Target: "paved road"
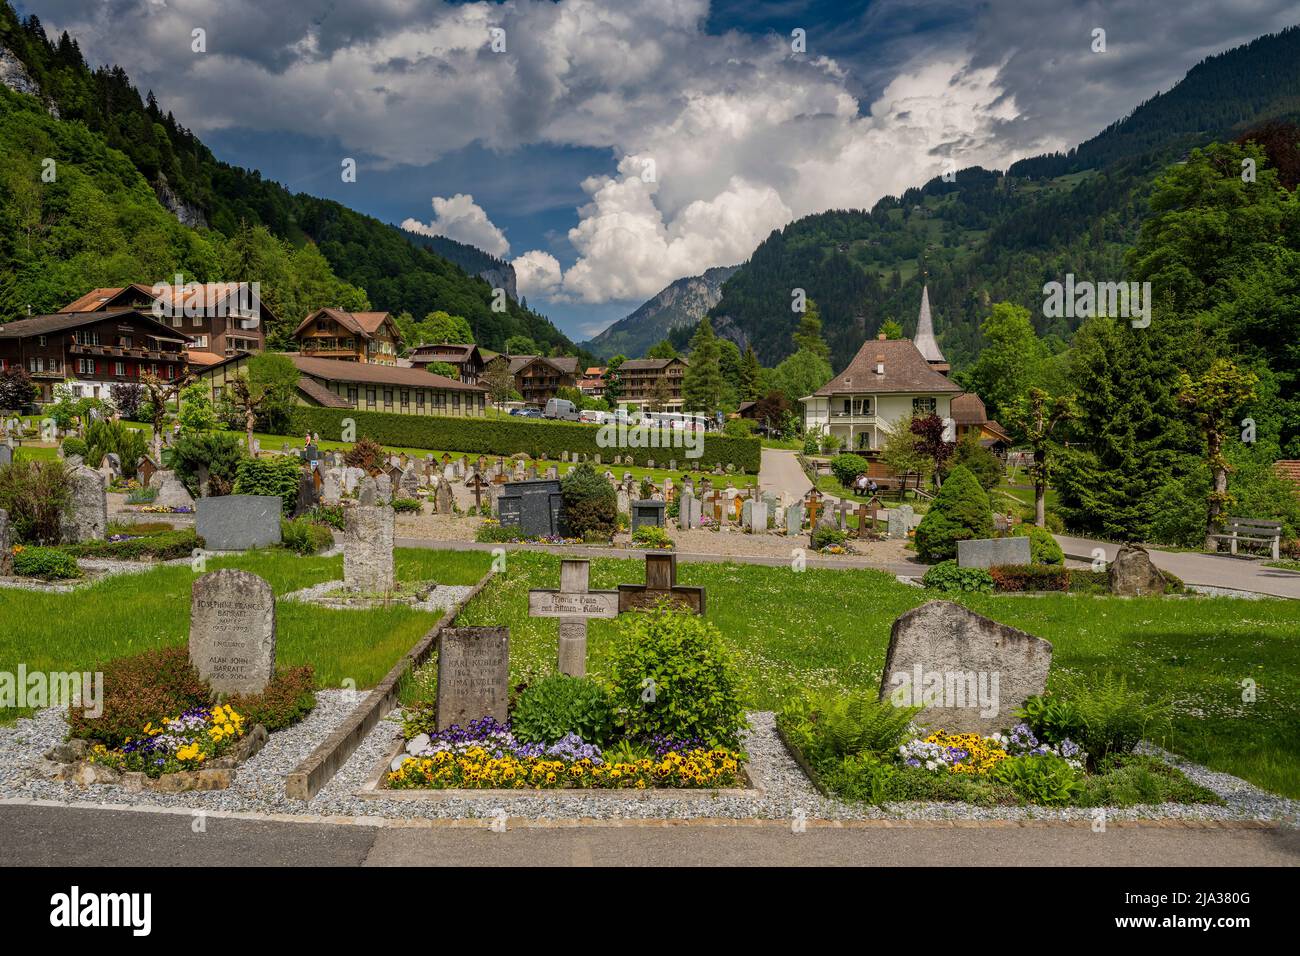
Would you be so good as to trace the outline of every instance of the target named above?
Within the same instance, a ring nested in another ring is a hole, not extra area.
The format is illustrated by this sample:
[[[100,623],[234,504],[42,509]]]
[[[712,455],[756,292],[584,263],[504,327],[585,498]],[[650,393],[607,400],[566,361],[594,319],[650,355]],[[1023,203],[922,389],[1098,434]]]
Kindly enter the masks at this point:
[[[339,823],[275,821],[208,817],[197,834],[191,814],[12,805],[0,806],[0,865],[135,866],[314,865],[359,866],[436,865],[465,866],[529,865],[536,866],[740,866],[759,865],[888,866],[911,865],[1300,866],[1300,831],[1275,829],[1197,829],[1150,827],[1112,827],[1099,835],[1087,827],[834,827],[810,823],[804,833],[793,833],[788,825],[648,825],[605,827],[513,827],[501,834],[479,826],[365,826]]]
[[[760,470],[758,477],[758,485],[760,492],[771,492],[779,497],[784,494],[787,500],[796,501],[802,498],[813,486],[798,462],[795,451],[767,448],[762,448]]]
[[[1188,552],[1175,552],[1149,549],[1153,563],[1163,570],[1168,570],[1186,583],[1236,589],[1289,598],[1300,598],[1300,573],[1265,567],[1261,559]],[[1094,548],[1102,548],[1109,563],[1114,558],[1120,546],[1110,542],[1056,535],[1056,539],[1068,557],[1091,562]]]

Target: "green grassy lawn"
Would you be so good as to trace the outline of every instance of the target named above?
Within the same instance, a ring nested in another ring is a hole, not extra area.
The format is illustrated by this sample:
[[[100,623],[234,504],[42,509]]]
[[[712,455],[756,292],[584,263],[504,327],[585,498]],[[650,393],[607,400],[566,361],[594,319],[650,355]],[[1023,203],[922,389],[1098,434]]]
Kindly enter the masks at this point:
[[[1300,725],[1300,602],[1280,600],[1190,599],[1129,599],[1059,595],[1036,597],[965,595],[962,602],[978,612],[1052,641],[1054,648],[1054,675],[1117,671],[1153,697],[1170,696],[1178,711],[1169,748],[1213,768],[1238,775],[1274,792],[1300,798],[1300,746],[1294,729]],[[857,688],[878,686],[893,619],[933,596],[876,571],[810,570],[803,572],[749,565],[680,563],[679,582],[707,587],[708,613],[740,658],[748,706],[770,709],[801,688]],[[559,557],[512,551],[507,568],[461,615],[457,623],[511,627],[511,671],[516,681],[555,670],[557,622],[527,617],[527,589],[558,587]],[[595,558],[591,570],[592,588],[644,581],[643,561]],[[589,672],[601,675],[615,631],[615,621],[589,621]],[[1257,683],[1257,702],[1243,704],[1241,682],[1248,677]]]
[[[0,588],[0,670],[14,672],[21,661],[29,671],[93,670],[101,662],[155,647],[184,643],[188,637],[190,588],[196,576],[188,565],[159,567],[144,573],[110,578],[68,595]],[[277,664],[282,667],[312,664],[320,687],[337,687],[350,678],[358,689],[372,686],[435,624],[440,615],[401,607],[371,610],[335,610],[281,601],[277,606]],[[342,558],[300,557],[284,551],[270,550],[208,561],[207,569],[238,568],[263,576],[278,595],[342,576]],[[445,584],[476,584],[492,561],[489,553],[398,549],[395,568],[400,581],[432,580]],[[24,713],[14,709],[0,709],[0,722],[13,720]]]
[[[14,448],[14,461],[42,461],[55,460],[57,456],[57,447],[40,447],[28,445],[24,445]]]

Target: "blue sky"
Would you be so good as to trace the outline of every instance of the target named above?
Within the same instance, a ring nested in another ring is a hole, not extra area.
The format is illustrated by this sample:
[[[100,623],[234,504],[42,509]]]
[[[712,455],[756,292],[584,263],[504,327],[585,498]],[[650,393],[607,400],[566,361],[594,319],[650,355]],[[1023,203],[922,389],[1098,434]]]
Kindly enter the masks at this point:
[[[1300,20],[1293,3],[1280,0],[1009,3],[995,0],[860,0],[850,3],[744,0],[531,0],[455,4],[428,0],[24,0],[19,11],[38,14],[48,29],[72,31],[91,63],[117,62],[227,161],[255,169],[293,189],[333,198],[381,219],[472,243],[514,263],[527,299],[579,341],[626,314],[675,278],[743,260],[766,234],[794,218],[833,207],[865,207],[954,166],[1003,167],[1017,158],[1076,144],[1173,82],[1203,57]],[[342,158],[358,160],[357,182],[340,180]],[[193,50],[193,30],[204,29],[205,50]],[[802,30],[807,45],[793,49],[793,30]],[[1098,29],[1105,29],[1106,50],[1095,50]]]

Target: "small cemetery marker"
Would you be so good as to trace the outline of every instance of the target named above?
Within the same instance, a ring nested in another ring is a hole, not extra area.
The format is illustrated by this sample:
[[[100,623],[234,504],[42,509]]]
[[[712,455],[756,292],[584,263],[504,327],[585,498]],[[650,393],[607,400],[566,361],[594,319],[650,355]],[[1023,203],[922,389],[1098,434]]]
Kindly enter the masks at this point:
[[[454,724],[465,727],[470,721],[489,716],[501,723],[506,722],[509,691],[509,630],[505,627],[446,627],[438,633],[438,652],[437,723],[440,731]]]
[[[559,590],[529,590],[529,617],[559,617],[558,665],[560,673],[580,677],[586,674],[587,624],[588,618],[615,618],[620,611],[621,599],[620,591],[589,591],[590,561],[585,559],[563,559]]]
[[[467,483],[474,493],[476,511],[481,511],[481,498],[482,492],[486,489],[488,484],[477,471],[475,472]]]
[[[646,581],[645,585],[623,584],[618,586],[618,608],[620,613],[635,609],[652,607],[660,601],[666,599],[681,608],[699,614],[705,614],[705,591],[704,587],[677,585],[676,580],[676,570],[677,555],[672,552],[651,552],[646,554]]]

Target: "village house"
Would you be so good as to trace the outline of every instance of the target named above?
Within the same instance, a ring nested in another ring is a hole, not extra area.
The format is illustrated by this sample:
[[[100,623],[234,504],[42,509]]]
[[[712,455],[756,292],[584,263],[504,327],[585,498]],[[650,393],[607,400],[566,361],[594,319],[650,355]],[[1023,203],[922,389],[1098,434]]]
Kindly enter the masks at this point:
[[[0,325],[0,371],[17,366],[27,370],[38,390],[38,403],[53,401],[55,386],[69,379],[75,397],[109,399],[111,386],[123,383],[137,383],[145,372],[169,382],[183,377],[187,364],[185,349],[189,338],[136,308],[103,312],[60,313],[26,318]]]
[[[964,393],[953,398],[951,404],[950,416],[954,421],[956,428],[956,437],[959,442],[972,432],[980,444],[997,454],[1004,455],[1013,443],[1009,433],[995,420],[989,419],[983,401],[975,393]]]
[[[447,363],[456,369],[458,380],[471,384],[477,383],[486,362],[483,350],[473,344],[458,344],[436,343],[419,345],[410,351],[408,359],[412,367],[424,369],[430,364],[437,362]]]
[[[324,359],[369,364],[396,366],[401,334],[389,312],[350,312],[335,308],[325,308],[309,314],[291,334],[303,355]]]
[[[680,407],[682,403],[682,381],[689,363],[685,358],[678,357],[670,359],[629,359],[618,368],[621,385],[620,401],[656,404],[666,409]]]
[[[946,376],[950,367],[935,341],[928,297],[928,290],[924,290],[915,339],[888,340],[883,336],[866,342],[844,370],[811,395],[803,398],[805,428],[841,437],[847,450],[878,451],[898,420],[915,415],[935,414],[944,419],[952,417],[952,401],[964,391]]]
[[[486,389],[479,385],[460,382],[422,369],[328,359],[296,353],[283,353],[300,372],[297,387],[299,405],[418,415],[481,416],[485,413]],[[215,403],[232,380],[244,374],[250,356],[242,355],[197,371],[195,379],[209,385]]]
[[[208,365],[238,353],[256,353],[265,349],[265,324],[277,321],[274,313],[259,299],[251,296],[246,283],[219,283],[162,284],[152,287],[139,282],[123,287],[97,288],[61,308],[60,314],[82,314],[133,309],[149,314],[186,336],[188,357],[190,365]],[[154,307],[159,304],[161,315]]]
[[[607,367],[594,366],[587,368],[578,382],[577,388],[585,395],[594,398],[602,398],[605,387],[604,375]]]
[[[549,357],[533,355],[516,355],[500,354],[490,359],[486,365],[491,366],[499,362],[508,363],[509,374],[513,377],[515,388],[526,404],[542,406],[557,394],[561,387],[576,388],[578,379],[578,359],[574,357]]]

